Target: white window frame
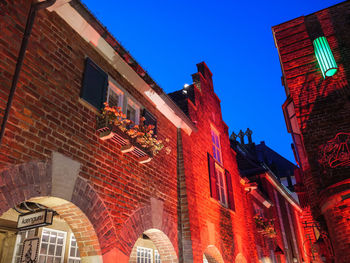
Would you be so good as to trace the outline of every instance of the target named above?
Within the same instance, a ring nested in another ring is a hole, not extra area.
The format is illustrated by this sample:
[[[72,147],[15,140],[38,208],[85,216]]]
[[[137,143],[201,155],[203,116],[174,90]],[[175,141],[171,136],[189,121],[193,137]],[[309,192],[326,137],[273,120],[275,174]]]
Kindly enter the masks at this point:
[[[41,248],[43,243],[42,241],[43,233],[45,230],[47,231],[59,233],[63,233],[64,235],[62,249],[62,253],[61,262],[59,263],[63,263],[65,256],[66,241],[67,237],[67,232],[54,229],[48,228],[43,228],[41,233],[40,242],[40,246],[38,256],[38,262],[40,258],[40,256],[47,256],[47,254],[45,255],[41,254]],[[56,241],[56,248],[57,246],[57,239]],[[55,256],[56,249],[55,247],[55,251],[54,254]],[[50,242],[46,243],[49,245],[50,244]],[[49,248],[49,246],[48,245],[48,250]]]
[[[145,253],[143,252],[148,252],[150,256],[150,262],[153,263],[153,250],[152,248],[148,248],[139,246],[137,248],[137,255],[136,257],[137,263],[148,263],[147,261],[148,257],[144,257],[140,258],[140,262],[139,259],[139,251],[141,254],[141,252]]]
[[[16,263],[18,258],[18,260],[19,260],[21,256],[21,251],[19,251],[19,255],[17,255],[18,250],[20,246],[20,232],[24,232],[25,234],[25,238],[23,239],[27,239],[30,232],[34,231],[34,235],[32,236],[35,236],[35,229],[29,229],[31,230],[20,231],[16,236],[15,248],[14,249],[12,259],[12,263]]]
[[[126,91],[122,88],[120,84],[118,84],[115,80],[110,77],[109,78],[109,82],[107,94],[107,98],[106,99],[109,104],[109,99],[111,92],[117,93],[119,97],[118,100],[118,107],[121,107],[123,113],[127,115],[127,108],[128,106],[132,107],[135,111],[135,119],[134,123],[135,125],[139,125],[140,116],[141,112],[141,107],[139,103]]]
[[[124,91],[123,91],[120,89],[118,84],[111,80],[109,80],[109,83],[107,95],[107,101],[109,104],[109,100],[111,93],[112,92],[116,93],[119,96],[118,101],[118,107],[121,107],[123,110],[124,95]]]
[[[211,127],[211,137],[213,152],[213,157],[218,163],[223,164],[221,148],[220,138],[220,134],[212,125]],[[217,140],[217,144],[216,142]],[[217,158],[218,157],[220,158]]]
[[[221,166],[216,163],[215,162],[215,166],[217,178],[216,182],[218,191],[218,196],[219,200],[218,200],[223,206],[228,207],[228,200],[227,189],[226,180],[225,171]],[[222,181],[222,186],[221,184]],[[223,195],[222,193],[223,190]],[[221,178],[221,182],[220,180]]]
[[[127,102],[125,110],[125,114],[127,114],[127,108],[128,106],[132,107],[135,111],[135,119],[134,124],[137,125],[139,124],[140,116],[140,107],[134,100],[129,97],[127,98]]]
[[[81,261],[81,257],[74,257],[70,256],[70,252],[71,252],[73,237],[76,243],[76,246],[75,246],[80,253],[79,248],[77,244],[77,241],[73,233],[70,234],[69,246],[68,253],[67,262],[69,263],[69,260],[79,260],[80,263]]]
[[[154,263],[161,263],[161,260],[160,255],[158,250],[154,250]]]

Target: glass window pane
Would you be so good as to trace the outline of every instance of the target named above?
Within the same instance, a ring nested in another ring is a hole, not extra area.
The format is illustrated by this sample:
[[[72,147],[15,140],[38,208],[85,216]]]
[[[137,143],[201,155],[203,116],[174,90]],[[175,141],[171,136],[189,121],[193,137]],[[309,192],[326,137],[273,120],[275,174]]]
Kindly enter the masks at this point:
[[[43,254],[47,254],[47,249],[48,245],[43,243],[42,242],[40,253]]]
[[[73,247],[71,247],[70,253],[70,257],[75,257],[75,248]]]
[[[56,243],[56,239],[57,233],[56,232],[52,232],[51,234],[50,232],[50,243]]]
[[[64,237],[63,237],[59,235],[58,234],[57,240],[57,244],[58,244],[62,245],[63,243]]]
[[[48,242],[49,238],[49,234],[44,230],[42,236],[42,242]]]
[[[53,263],[53,257],[47,257],[47,261],[45,262],[49,263]]]
[[[54,244],[50,244],[49,248],[48,255],[54,255],[55,247],[55,245]]]
[[[39,259],[39,263],[45,263],[45,261],[46,257],[44,256],[40,256]]]
[[[62,246],[57,246],[56,249],[56,254],[55,252],[56,256],[61,256],[62,254]]]

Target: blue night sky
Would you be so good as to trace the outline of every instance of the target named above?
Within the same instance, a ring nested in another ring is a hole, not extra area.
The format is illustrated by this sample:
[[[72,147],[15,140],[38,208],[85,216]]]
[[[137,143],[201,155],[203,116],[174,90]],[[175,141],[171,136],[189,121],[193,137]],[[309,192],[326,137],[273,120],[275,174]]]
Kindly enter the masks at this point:
[[[291,161],[295,162],[290,145],[292,141],[287,131],[281,107],[286,97],[281,81],[281,72],[277,50],[274,45],[271,27],[303,15],[307,15],[322,9],[341,2],[336,0],[322,1],[318,0],[268,1],[252,1],[204,0],[200,1],[190,0],[184,1],[154,0],[146,1],[142,0],[126,1],[104,0],[106,1],[82,0],[86,5],[138,62],[167,93],[181,89],[185,83],[192,83],[191,75],[197,71],[196,64],[204,60],[213,74],[214,89],[221,100],[223,118],[229,127],[230,132],[238,133],[241,128],[244,132],[248,126],[253,132],[253,142],[258,143],[264,139],[267,145]]]

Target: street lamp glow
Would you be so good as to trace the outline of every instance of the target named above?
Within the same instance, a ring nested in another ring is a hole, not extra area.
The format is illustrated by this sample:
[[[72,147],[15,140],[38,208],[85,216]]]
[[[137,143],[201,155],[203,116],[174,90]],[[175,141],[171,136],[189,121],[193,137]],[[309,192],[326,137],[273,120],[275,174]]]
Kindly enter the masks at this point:
[[[324,78],[333,76],[336,72],[337,72],[338,68],[331,50],[326,38],[323,36],[324,37],[319,37],[313,41],[314,48],[316,57]]]

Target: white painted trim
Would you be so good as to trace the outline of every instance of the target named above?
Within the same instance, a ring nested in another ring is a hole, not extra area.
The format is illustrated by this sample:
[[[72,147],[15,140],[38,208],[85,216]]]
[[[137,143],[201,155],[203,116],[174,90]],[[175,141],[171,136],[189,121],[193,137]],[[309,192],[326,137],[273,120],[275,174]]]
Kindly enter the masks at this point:
[[[118,101],[118,107],[121,107],[123,110],[124,93],[125,93],[119,86],[113,79],[109,78],[109,82],[107,96],[107,100],[108,104],[109,102],[110,93],[113,92],[117,94],[119,96]]]
[[[81,262],[81,257],[70,256],[72,245],[72,243],[73,237],[76,243],[76,246],[75,246],[78,250],[80,252],[79,248],[77,244],[77,241],[72,231],[70,234],[69,245],[67,258],[67,262],[69,262],[70,259],[75,260],[80,260]]]
[[[54,11],[76,31],[79,35],[102,55],[120,74],[142,94],[144,94],[147,99],[154,104],[159,111],[175,126],[184,130],[189,136],[192,131],[192,127],[188,124],[189,120],[185,121],[186,117],[178,107],[173,103],[169,103],[169,99],[166,94],[157,94],[114,50],[84,18],[68,3],[63,2],[49,10]]]
[[[63,262],[65,258],[65,252],[66,246],[67,232],[50,228],[43,228],[41,233],[40,240],[40,246],[38,256],[38,262],[41,255],[46,256],[48,256],[49,245],[53,243],[50,243],[50,236],[49,234],[49,239],[47,243],[46,242],[44,243],[48,245],[47,248],[47,254],[41,254],[41,249],[43,242],[42,243],[43,233],[44,231],[53,232],[57,233],[55,234],[61,233],[64,235],[62,249],[61,258],[61,262],[59,263],[63,263]],[[56,256],[57,241],[56,239],[54,255]],[[55,238],[58,239],[58,236]]]
[[[278,191],[296,210],[301,213],[302,211],[301,207],[299,205],[295,199],[288,193],[286,191],[284,188],[284,186],[277,181],[274,176],[269,174],[269,172],[266,172],[264,175],[265,177]]]

